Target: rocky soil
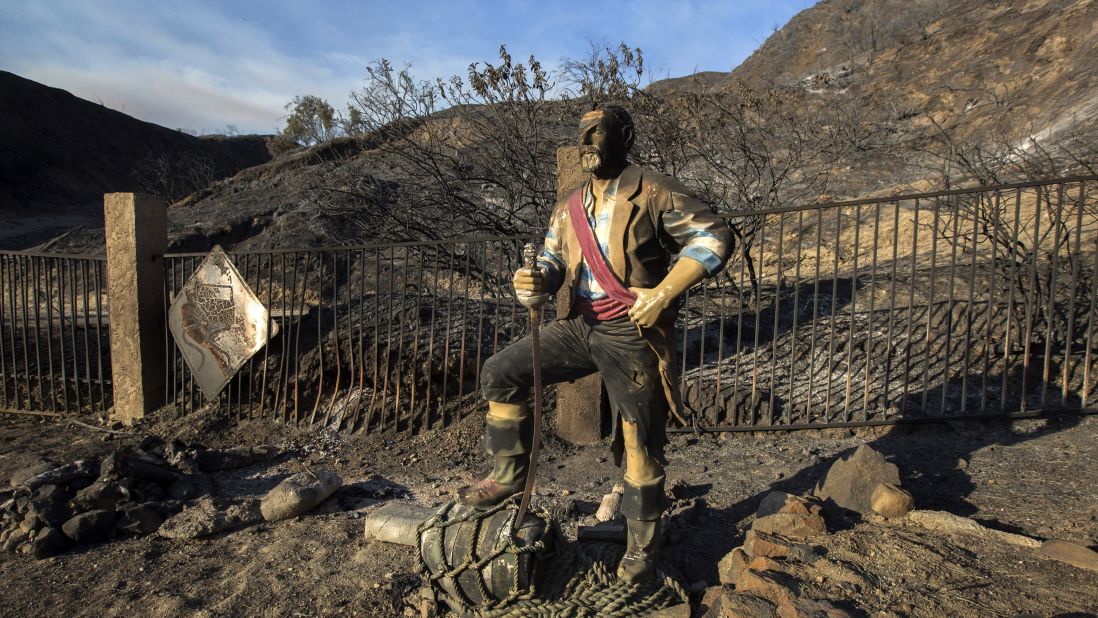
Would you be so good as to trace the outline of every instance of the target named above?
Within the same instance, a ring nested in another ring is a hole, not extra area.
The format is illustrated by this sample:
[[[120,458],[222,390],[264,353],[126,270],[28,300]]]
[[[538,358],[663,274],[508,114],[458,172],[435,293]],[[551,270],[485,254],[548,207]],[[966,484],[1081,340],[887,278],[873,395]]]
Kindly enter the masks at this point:
[[[682,574],[698,616],[723,596],[741,602],[746,591],[763,600],[754,606],[764,612],[830,611],[835,616],[946,616],[1084,615],[1098,611],[1098,572],[1052,559],[1039,546],[1046,539],[1064,539],[1084,548],[1098,545],[1098,489],[1093,482],[1098,460],[1098,418],[1073,417],[1015,423],[932,425],[853,433],[847,430],[758,434],[676,435],[670,448],[669,487],[673,501],[665,559]],[[74,545],[47,559],[16,552],[0,552],[0,584],[7,611],[19,615],[285,616],[336,615],[388,616],[421,615],[420,583],[411,549],[362,540],[362,517],[388,500],[412,500],[428,506],[445,501],[451,490],[482,475],[488,465],[477,444],[483,421],[475,414],[451,427],[414,437],[307,432],[266,421],[233,422],[214,413],[174,414],[166,411],[135,428],[113,433],[78,425],[11,416],[0,418],[0,479],[43,459],[58,463],[105,458],[141,446],[153,434],[169,445],[178,440],[194,450],[273,445],[279,454],[236,468],[206,472],[205,499],[219,504],[257,501],[282,481],[305,470],[335,472],[344,485],[317,508],[301,516],[193,538],[111,532],[105,540]],[[898,485],[913,497],[917,513],[894,519],[830,508],[817,512],[825,527],[809,523],[791,530],[774,528],[774,490],[801,497],[810,494],[840,456],[847,456],[866,443],[897,469]],[[570,447],[548,434],[535,502],[566,514],[563,531],[574,538],[578,526],[594,524],[599,502],[621,480],[604,445]],[[726,556],[741,545],[758,555],[762,529],[791,535],[774,539],[796,550],[755,563],[749,578],[737,584]],[[199,503],[182,500],[186,512]]]

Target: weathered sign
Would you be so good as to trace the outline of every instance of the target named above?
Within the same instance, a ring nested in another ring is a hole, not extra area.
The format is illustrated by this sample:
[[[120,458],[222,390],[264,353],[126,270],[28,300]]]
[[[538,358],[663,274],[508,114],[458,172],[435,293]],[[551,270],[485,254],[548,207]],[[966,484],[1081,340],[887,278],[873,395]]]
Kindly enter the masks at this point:
[[[265,345],[269,338],[277,335],[277,324],[270,321],[268,312],[222,249],[216,245],[178,293],[170,306],[168,316],[169,327],[184,359],[190,367],[195,380],[207,400],[214,398],[247,360]]]

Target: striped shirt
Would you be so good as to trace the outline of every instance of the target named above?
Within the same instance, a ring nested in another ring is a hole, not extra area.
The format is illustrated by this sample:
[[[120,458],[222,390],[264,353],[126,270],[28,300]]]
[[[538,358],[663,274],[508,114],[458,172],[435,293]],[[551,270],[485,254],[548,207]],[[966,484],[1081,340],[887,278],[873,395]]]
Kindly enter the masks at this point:
[[[703,224],[696,221],[692,213],[681,210],[672,210],[664,213],[661,219],[663,228],[681,247],[679,258],[686,257],[701,263],[710,276],[724,265],[722,257],[728,250],[726,239],[721,238],[704,229]],[[611,214],[616,206],[618,179],[614,179],[607,187],[603,195],[604,206],[596,219],[594,195],[590,181],[584,185],[583,203],[588,216],[588,221],[604,257],[609,255],[609,231]],[[559,229],[571,224],[558,219],[547,230],[538,263],[547,273],[547,290],[557,290],[562,282],[566,266],[560,239],[571,230]],[[597,282],[581,256],[577,277],[577,295],[592,300],[606,298],[607,294]]]

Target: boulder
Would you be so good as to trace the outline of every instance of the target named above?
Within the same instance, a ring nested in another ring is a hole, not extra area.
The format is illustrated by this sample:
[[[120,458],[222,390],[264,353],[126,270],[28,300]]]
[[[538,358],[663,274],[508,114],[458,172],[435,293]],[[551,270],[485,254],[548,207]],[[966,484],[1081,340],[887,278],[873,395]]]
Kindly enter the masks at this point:
[[[277,447],[268,445],[252,447],[243,446],[224,449],[216,449],[202,450],[195,452],[195,460],[200,470],[205,471],[216,471],[242,467],[260,461],[272,458],[278,455],[279,451]]]
[[[722,586],[708,589],[702,601],[702,618],[773,618],[777,617],[775,604],[764,598],[751,594],[733,590],[730,586]]]
[[[39,531],[31,542],[32,553],[37,558],[43,558],[55,555],[63,551],[71,544],[71,540],[57,528],[47,527]]]
[[[775,571],[759,571],[746,567],[741,573],[735,584],[736,591],[749,593],[766,599],[776,604],[780,604],[788,600],[796,598],[799,594],[799,587],[796,579],[786,573]]]
[[[238,529],[262,521],[258,500],[250,499],[230,504],[224,508],[207,497],[166,520],[158,530],[159,535],[175,539],[193,539]]]
[[[1098,553],[1082,545],[1061,540],[1051,539],[1041,544],[1039,549],[1040,553],[1048,557],[1077,567],[1094,571],[1098,571]]]
[[[57,465],[45,460],[40,460],[28,466],[22,468],[14,472],[10,477],[10,484],[12,488],[22,486],[26,481],[39,475],[50,471],[58,467]]]
[[[77,515],[65,522],[62,527],[62,531],[70,539],[78,543],[90,543],[104,540],[110,536],[118,519],[118,513],[112,510],[98,509]]]
[[[323,470],[316,472],[302,472],[287,478],[274,488],[263,498],[260,508],[264,519],[269,522],[295,517],[310,511],[334,493],[342,484],[342,479],[333,472]]]
[[[873,511],[887,518],[901,518],[914,509],[915,503],[910,493],[890,483],[881,483],[875,489],[871,498],[871,506]]]
[[[826,535],[827,531],[826,524],[821,516],[817,514],[802,514],[781,512],[755,519],[752,525],[752,529],[761,532],[779,535],[790,538],[809,538]]]
[[[128,506],[122,511],[116,526],[117,530],[140,536],[153,533],[163,524],[164,518],[156,508],[149,503]]]
[[[750,558],[745,550],[741,547],[737,547],[727,554],[719,561],[717,566],[719,581],[723,584],[733,584],[747,563]]]
[[[886,461],[882,455],[867,445],[863,443],[847,457],[837,460],[830,468],[823,479],[818,483],[813,493],[817,497],[840,507],[868,515],[872,510],[872,495],[877,486],[882,483],[900,484],[899,470],[896,465]]]

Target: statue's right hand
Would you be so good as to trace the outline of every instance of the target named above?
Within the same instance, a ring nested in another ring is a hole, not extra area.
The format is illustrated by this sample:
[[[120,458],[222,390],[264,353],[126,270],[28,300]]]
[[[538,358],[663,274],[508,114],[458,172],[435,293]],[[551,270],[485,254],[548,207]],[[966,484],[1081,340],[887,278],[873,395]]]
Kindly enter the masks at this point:
[[[536,267],[531,269],[521,268],[516,271],[513,280],[513,284],[517,294],[524,295],[539,295],[544,294],[546,275],[545,269],[540,267]]]

